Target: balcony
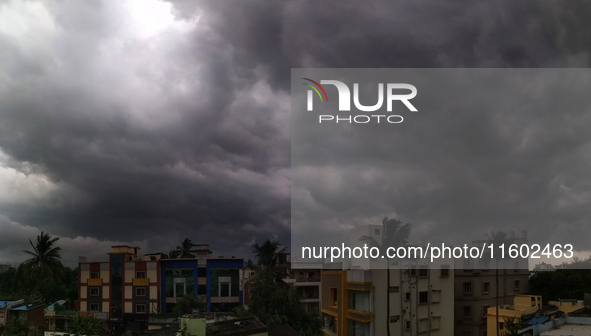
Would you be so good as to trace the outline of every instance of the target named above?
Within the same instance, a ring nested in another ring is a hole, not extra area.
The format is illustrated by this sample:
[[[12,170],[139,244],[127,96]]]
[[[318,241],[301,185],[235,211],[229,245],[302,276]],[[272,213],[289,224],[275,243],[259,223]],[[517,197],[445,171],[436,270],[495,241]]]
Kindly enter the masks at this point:
[[[371,322],[372,320],[372,313],[370,312],[361,312],[348,309],[347,312],[347,318],[361,322]]]
[[[149,286],[150,280],[149,282],[149,278],[133,278],[132,281],[133,286]]]
[[[89,278],[87,281],[87,285],[90,286],[102,286],[102,279],[100,278]]]

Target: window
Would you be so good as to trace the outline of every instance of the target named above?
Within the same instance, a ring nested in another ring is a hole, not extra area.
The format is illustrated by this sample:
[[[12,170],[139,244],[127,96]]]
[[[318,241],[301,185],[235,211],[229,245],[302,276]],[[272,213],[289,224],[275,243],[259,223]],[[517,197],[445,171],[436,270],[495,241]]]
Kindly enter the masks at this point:
[[[96,312],[100,311],[99,310],[99,304],[95,303],[90,303],[89,307],[89,311]]]
[[[411,326],[411,321],[407,320],[405,320],[405,330],[410,330]]]
[[[136,287],[136,296],[146,296],[146,288],[142,287],[138,287],[137,289]]]
[[[329,306],[335,308],[337,307],[337,288],[330,288],[329,293]]]
[[[487,330],[483,330],[482,335],[483,336],[488,336]]]
[[[483,308],[483,317],[485,318],[487,317],[488,309],[491,306],[487,305],[484,305]]]
[[[154,256],[150,256],[150,260],[152,261],[156,261],[156,257]]]
[[[93,279],[98,279],[100,278],[100,274],[97,272],[91,272],[90,274],[90,278]]]
[[[515,291],[519,291],[520,289],[520,280],[515,280]]]
[[[416,266],[417,265],[411,265],[410,268],[410,275],[412,276],[416,276],[417,271]]]
[[[99,296],[99,288],[97,287],[90,287],[89,292],[90,292],[90,296]]]
[[[380,229],[375,229],[374,233],[375,231],[375,235],[380,235]]]
[[[254,276],[255,274],[254,270],[253,272],[252,270],[250,273],[250,276]]]
[[[428,302],[429,294],[428,296],[428,291],[421,291],[423,292],[419,292],[419,304],[427,304]]]
[[[395,323],[399,322],[399,320],[400,316],[398,315],[393,315],[395,316],[390,316],[390,323]]]
[[[405,301],[410,301],[411,295],[411,293],[410,292],[406,292],[405,295]]]
[[[420,320],[419,318],[418,332],[420,333],[424,333],[428,331],[429,329],[429,322],[428,318],[421,318]]]
[[[483,282],[482,285],[482,293],[485,294],[489,294],[490,292],[490,282]]]
[[[497,329],[501,330],[504,330],[504,323],[503,322],[499,322],[499,328]]]
[[[418,272],[418,276],[421,277],[427,277],[428,273],[427,266],[420,266]]]
[[[439,303],[441,300],[441,290],[432,290],[431,295],[431,302],[434,303]]]
[[[146,313],[146,305],[144,304],[136,304],[136,313]]]
[[[431,319],[431,330],[436,330],[440,329],[441,323],[441,317],[439,316],[432,316]]]
[[[448,277],[449,275],[449,266],[445,266],[446,265],[442,266],[442,267],[440,271],[440,276],[443,277]]]
[[[138,271],[137,273],[136,271],[136,278],[146,278],[146,272],[142,271]]]
[[[307,276],[310,280],[310,278],[315,278],[315,273],[313,272],[308,272]]]
[[[399,286],[390,286],[389,289],[389,293],[399,293],[399,288],[400,290]]]
[[[468,306],[464,306],[463,309],[463,316],[467,318],[473,317],[472,316],[472,307]]]
[[[299,279],[303,279],[304,277],[304,272],[299,272]]]
[[[472,293],[472,283],[470,282],[467,282],[463,283],[463,290],[465,295],[471,295]]]

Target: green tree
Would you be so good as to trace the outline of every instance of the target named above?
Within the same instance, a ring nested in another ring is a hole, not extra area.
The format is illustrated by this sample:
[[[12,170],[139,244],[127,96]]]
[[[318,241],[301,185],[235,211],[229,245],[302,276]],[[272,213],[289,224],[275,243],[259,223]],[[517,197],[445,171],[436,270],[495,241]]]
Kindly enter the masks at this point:
[[[283,279],[288,273],[289,265],[282,262],[281,255],[286,249],[281,247],[280,242],[267,239],[261,244],[256,243],[252,245],[253,253],[257,258],[257,262],[248,261],[246,267],[255,270],[255,275],[249,278],[251,285],[250,292],[252,296],[252,301],[248,310],[240,313],[256,315],[264,323],[268,325],[279,325],[288,324],[303,336],[321,336],[321,322],[318,313],[309,313],[305,311],[297,291],[285,283]]]
[[[180,254],[181,253],[177,250],[171,250],[168,255],[168,258],[171,259],[175,259],[179,258]]]
[[[20,276],[35,280],[34,283],[33,292],[37,291],[43,282],[48,282],[54,284],[60,282],[60,278],[63,271],[64,267],[61,261],[61,248],[56,244],[60,237],[53,237],[46,233],[42,232],[37,237],[35,245],[30,239],[30,244],[33,249],[32,251],[26,250],[22,251],[31,257],[19,266]]]
[[[255,271],[254,281],[260,272],[267,269],[271,271],[275,275],[276,281],[282,283],[284,278],[287,276],[290,268],[287,263],[282,263],[280,256],[287,250],[284,246],[283,249],[278,241],[274,241],[267,239],[261,244],[255,243],[251,245],[253,254],[257,257],[257,262],[255,263],[249,260],[245,266]]]
[[[10,317],[7,322],[6,324],[6,328],[5,332],[7,336],[20,336],[27,335],[30,328],[30,323],[25,319],[20,318]]]
[[[173,312],[178,315],[191,314],[193,309],[196,309],[202,312],[206,311],[206,305],[204,301],[201,297],[196,297],[195,292],[191,292],[186,294],[182,297],[178,299],[176,304],[173,309]]]
[[[197,245],[193,243],[191,239],[187,238],[185,238],[182,242],[180,246],[177,246],[176,251],[178,251],[178,258],[195,258],[196,256],[194,252],[196,251],[194,250]]]
[[[79,316],[71,320],[66,330],[68,333],[73,334],[77,336],[84,335],[94,335],[98,336],[105,331],[104,324],[102,321],[91,317]]]
[[[318,312],[307,313],[301,303],[300,298],[296,290],[283,282],[277,281],[275,273],[272,268],[262,268],[253,282],[249,292],[252,294],[252,302],[250,306],[249,311],[256,316],[264,323],[268,325],[289,325],[303,336],[317,336],[322,335],[321,328],[321,323]]]
[[[381,255],[386,255],[386,250],[391,247],[400,247],[408,244],[408,240],[412,226],[410,223],[403,223],[403,221],[396,219],[389,219],[386,216],[382,221],[382,231],[381,242],[376,241],[373,237],[367,236],[362,236],[359,240],[364,242],[372,247],[376,247],[381,251]],[[389,289],[391,284],[391,278],[389,266],[387,262],[386,271],[387,275],[386,292],[387,293],[386,298],[387,302],[386,311],[386,316],[390,316],[390,294]],[[389,319],[386,319],[386,326],[387,336],[390,336],[390,324]]]
[[[523,314],[521,317],[509,317],[505,318],[504,329],[501,334],[503,336],[517,336],[519,335],[519,331],[524,328],[522,321],[526,320],[525,319]]]

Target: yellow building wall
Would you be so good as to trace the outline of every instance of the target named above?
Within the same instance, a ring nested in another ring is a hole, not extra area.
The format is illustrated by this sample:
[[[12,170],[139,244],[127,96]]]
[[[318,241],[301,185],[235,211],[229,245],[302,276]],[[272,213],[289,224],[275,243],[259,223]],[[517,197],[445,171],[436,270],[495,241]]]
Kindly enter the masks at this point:
[[[80,299],[86,299],[87,297],[87,286],[80,286],[80,294],[79,292]]]
[[[103,270],[101,271],[100,272],[100,276],[102,280],[103,278],[103,282],[107,282],[111,281],[109,279],[109,271],[107,270]]]
[[[80,282],[82,283],[86,283],[90,275],[90,272],[85,270],[80,272]]]
[[[133,297],[133,287],[131,286],[125,286],[124,295],[125,293],[124,298],[127,299],[132,299]]]
[[[157,270],[147,270],[147,274],[146,275],[150,280],[150,282],[156,282],[158,278]]]
[[[87,301],[83,300],[81,300],[80,303],[80,311],[87,311]]]
[[[154,299],[158,298],[157,290],[157,286],[150,286],[150,298],[154,298]]]
[[[109,298],[110,293],[109,286],[103,286],[102,288],[102,292],[103,296],[102,297],[106,299],[110,299]]]
[[[132,302],[125,302],[124,305],[124,313],[133,313],[133,309]]]
[[[102,305],[102,312],[108,312],[110,311],[109,302],[103,302]]]
[[[125,282],[131,282],[134,277],[135,279],[135,270],[130,270],[126,269],[125,272]]]

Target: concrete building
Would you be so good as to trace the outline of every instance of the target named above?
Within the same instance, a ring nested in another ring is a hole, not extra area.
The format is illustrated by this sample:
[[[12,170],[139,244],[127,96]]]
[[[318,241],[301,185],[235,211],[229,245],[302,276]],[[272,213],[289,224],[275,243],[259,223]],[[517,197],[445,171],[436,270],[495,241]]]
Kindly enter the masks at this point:
[[[430,264],[416,260],[392,260],[387,267],[384,260],[354,259],[344,261],[346,270],[323,270],[321,282],[321,309],[323,321],[323,330],[325,335],[352,336],[378,336],[387,334],[387,324],[393,335],[407,335],[428,334],[436,336],[453,335],[454,274],[445,263]],[[359,244],[359,237],[370,236],[380,243],[382,225],[368,225],[351,231],[351,247],[362,247],[363,243]],[[390,316],[387,315],[388,297],[390,304]],[[390,272],[390,283],[386,283]]]
[[[44,312],[45,320],[45,324],[48,331],[62,331],[66,330],[69,321],[73,319],[78,316],[78,312],[71,310],[62,310],[58,309],[59,306],[63,306],[67,304],[67,300],[59,300],[50,305],[45,308]]]
[[[497,311],[496,307],[489,307],[487,311],[487,336],[496,336],[497,330],[497,326],[502,335],[506,330],[507,319],[512,318],[518,319],[522,317],[528,318],[524,324],[533,326],[528,328],[530,330],[521,330],[524,332],[531,330],[529,335],[539,335],[540,329],[545,331],[549,327],[539,328],[532,328],[538,325],[542,326],[548,321],[560,316],[567,316],[574,312],[584,309],[581,301],[577,302],[576,300],[550,301],[547,306],[543,306],[541,296],[533,295],[516,295],[513,300],[513,304],[507,304],[499,306],[498,311],[498,325],[497,322]],[[560,323],[550,323],[550,327],[556,326]],[[570,333],[558,335],[574,335]],[[574,317],[572,321],[577,320]]]
[[[145,255],[142,259],[139,247],[123,246],[113,246],[107,262],[87,262],[83,257],[79,261],[79,311],[115,322],[124,321],[147,324],[149,314],[170,313],[179,298],[194,291],[196,297],[202,296],[207,305],[208,311],[224,311],[243,304],[240,283],[240,274],[244,260],[235,258],[212,258],[208,245],[200,245],[197,249],[197,258],[181,259],[164,259],[166,255],[158,253]]]
[[[455,315],[455,336],[480,336],[487,335],[487,308],[496,306],[496,261],[492,260],[487,263],[483,260],[461,259],[455,259]],[[506,259],[499,261],[499,301],[500,305],[511,303],[516,295],[528,293],[528,281],[530,273],[527,259]],[[525,230],[520,237],[516,237],[513,231],[508,234],[515,244],[527,244],[527,235]],[[473,241],[471,246],[481,249],[486,240]]]
[[[300,295],[302,304],[307,312],[320,312],[320,300],[321,280],[322,264],[318,262],[316,263],[304,263],[296,259],[292,259],[291,263],[293,283],[292,284],[299,294]]]

